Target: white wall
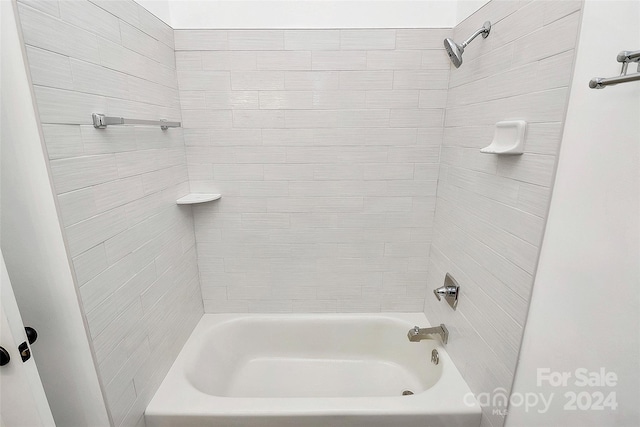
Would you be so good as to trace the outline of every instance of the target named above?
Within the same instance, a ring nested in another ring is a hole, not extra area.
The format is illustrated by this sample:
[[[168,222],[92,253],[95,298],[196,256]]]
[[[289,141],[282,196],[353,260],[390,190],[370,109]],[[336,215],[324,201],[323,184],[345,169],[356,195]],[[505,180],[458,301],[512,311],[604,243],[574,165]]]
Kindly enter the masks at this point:
[[[38,331],[39,337],[32,349],[55,420],[59,426],[108,426],[109,422],[81,313],[54,200],[24,63],[23,55],[11,1],[1,1],[2,29],[1,99],[2,119],[1,140],[2,144],[1,235],[2,250],[24,322]]]
[[[265,1],[237,0],[226,1],[198,0],[136,0],[143,6],[176,29],[205,29],[212,28],[235,29],[304,28],[450,28],[463,20],[487,2],[487,0],[438,0],[382,0],[374,1],[330,0],[269,0]]]
[[[543,414],[512,405],[507,420],[508,427],[554,425],[583,427],[592,426],[640,426],[639,400],[640,368],[639,336],[640,286],[639,258],[640,214],[639,208],[640,83],[634,82],[598,90],[589,89],[587,83],[593,76],[608,77],[619,74],[619,65],[615,59],[618,51],[640,49],[640,3],[635,1],[617,2],[586,1],[576,66],[553,196],[513,392],[555,394],[550,410]],[[567,411],[562,408],[569,400],[563,395],[566,391],[617,393],[618,410]],[[574,385],[576,367],[596,371],[602,367],[617,374],[617,387],[578,387]],[[572,374],[567,387],[536,386],[537,367]]]

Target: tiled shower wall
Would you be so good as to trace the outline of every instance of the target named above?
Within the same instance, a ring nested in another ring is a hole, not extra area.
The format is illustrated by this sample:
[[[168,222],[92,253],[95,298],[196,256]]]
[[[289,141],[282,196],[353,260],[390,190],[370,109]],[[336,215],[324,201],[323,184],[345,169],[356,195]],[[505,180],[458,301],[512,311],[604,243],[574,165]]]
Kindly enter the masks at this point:
[[[446,323],[451,333],[448,350],[472,390],[478,393],[510,390],[516,364],[545,222],[568,98],[580,17],[581,1],[552,1],[514,2],[492,1],[454,29],[455,40],[461,41],[489,19],[494,25],[488,38],[475,40],[465,52],[462,67],[451,71],[441,156],[441,169],[427,283],[429,290],[442,285],[446,271],[452,273],[461,286],[462,292],[457,312],[428,294],[424,311],[432,324]],[[521,119],[529,122],[523,156],[505,157],[481,154],[478,150],[490,143],[496,121]],[[502,426],[504,419],[487,407],[484,412],[483,425]]]
[[[451,29],[385,30],[175,30],[176,58],[190,182],[193,191],[210,191],[223,194],[220,201],[193,207],[205,312],[337,312],[422,311],[424,302],[428,254],[430,245],[450,62],[442,48],[442,40],[451,34]]]
[[[432,323],[447,323],[452,334],[448,350],[476,394],[511,385],[550,194],[567,99],[581,2],[492,1],[453,30],[442,29],[412,30],[172,30],[132,1],[20,1],[19,7],[32,77],[59,206],[114,425],[134,425],[202,311],[198,267],[206,312],[424,311]],[[481,155],[478,149],[489,143],[496,120],[525,119],[529,124],[524,156],[509,158]],[[92,111],[135,118],[182,120],[185,130],[119,126],[97,131],[89,124]],[[489,39],[477,39],[466,51],[461,69],[453,69],[442,48],[442,39],[453,34],[459,42],[489,19],[494,25]],[[441,285],[446,272],[451,272],[462,285],[462,297],[456,313],[432,297],[429,290]],[[177,207],[174,200],[188,192],[192,190],[221,192],[222,200],[192,207]],[[485,425],[502,426],[502,418],[486,410]]]
[[[115,426],[143,423],[143,411],[203,311],[200,293],[192,215],[188,207],[177,207],[175,200],[189,191],[182,130],[135,126],[123,126],[97,130],[91,124],[91,112],[132,118],[181,120],[175,68],[173,30],[132,1],[24,1],[18,3],[29,65],[66,239],[71,256],[109,409]]]

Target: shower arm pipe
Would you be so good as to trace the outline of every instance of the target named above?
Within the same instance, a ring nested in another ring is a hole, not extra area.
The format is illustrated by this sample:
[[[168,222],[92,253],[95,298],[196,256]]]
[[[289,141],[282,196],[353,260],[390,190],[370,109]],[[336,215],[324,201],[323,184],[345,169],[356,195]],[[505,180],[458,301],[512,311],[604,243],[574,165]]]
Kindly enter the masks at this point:
[[[460,45],[464,48],[468,45],[479,35],[483,34],[488,34],[489,32],[488,28],[483,27],[479,29],[478,30]]]
[[[94,127],[99,129],[103,129],[110,125],[139,125],[160,126],[161,130],[165,130],[171,127],[181,127],[181,122],[168,121],[164,120],[153,120],[131,119],[120,117],[110,117],[103,114],[96,113],[92,113],[92,119]]]

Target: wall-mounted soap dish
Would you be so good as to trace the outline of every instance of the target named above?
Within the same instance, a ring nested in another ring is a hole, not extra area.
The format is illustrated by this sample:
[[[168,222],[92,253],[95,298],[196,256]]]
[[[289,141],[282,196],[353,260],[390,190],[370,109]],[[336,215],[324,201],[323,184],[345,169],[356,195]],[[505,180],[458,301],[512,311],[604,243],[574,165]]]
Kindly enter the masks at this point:
[[[524,143],[526,126],[526,122],[522,120],[517,120],[515,121],[503,121],[496,123],[493,140],[489,146],[481,149],[481,153],[508,155],[518,155],[523,154],[524,148]]]

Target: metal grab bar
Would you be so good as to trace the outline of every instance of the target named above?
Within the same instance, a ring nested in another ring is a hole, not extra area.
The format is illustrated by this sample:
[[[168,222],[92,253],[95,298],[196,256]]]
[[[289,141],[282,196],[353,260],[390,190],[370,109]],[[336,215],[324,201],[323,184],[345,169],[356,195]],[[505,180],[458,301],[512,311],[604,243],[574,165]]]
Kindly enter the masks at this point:
[[[606,78],[597,77],[590,80],[589,87],[593,89],[601,89],[609,85],[615,85],[617,84],[640,80],[640,50],[636,51],[622,51],[617,56],[617,61],[622,64],[620,75],[616,77]],[[629,63],[638,63],[638,73],[627,74]]]
[[[619,53],[617,57],[617,61],[621,63],[628,62],[638,62],[640,59],[640,50],[636,50],[638,51],[623,51]]]
[[[153,120],[131,119],[120,117],[110,117],[103,114],[96,113],[92,113],[92,119],[94,127],[99,129],[103,129],[110,125],[142,125],[159,126],[163,131],[171,127],[181,127],[181,122],[177,122],[162,120]]]
[[[640,80],[640,72],[637,73],[608,78],[593,78],[589,83],[589,87],[593,89],[601,89],[609,85],[615,85],[620,83],[624,83],[633,81]]]

